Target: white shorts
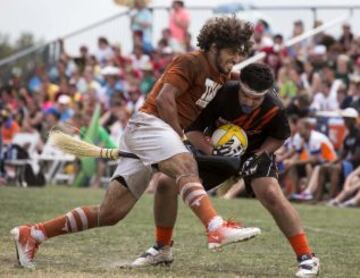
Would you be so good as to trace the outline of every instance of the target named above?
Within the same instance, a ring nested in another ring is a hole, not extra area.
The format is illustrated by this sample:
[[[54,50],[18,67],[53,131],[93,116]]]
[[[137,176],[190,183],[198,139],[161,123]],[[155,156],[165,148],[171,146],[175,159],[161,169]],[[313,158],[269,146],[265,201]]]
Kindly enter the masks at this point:
[[[113,175],[111,180],[121,177],[125,180],[127,186],[132,193],[136,198],[140,198],[148,185],[154,172],[152,165],[156,164],[180,153],[184,153],[189,152],[178,135],[169,125],[159,118],[143,112],[138,112],[131,117],[120,142],[120,149],[124,151],[136,154],[141,159],[121,158]]]

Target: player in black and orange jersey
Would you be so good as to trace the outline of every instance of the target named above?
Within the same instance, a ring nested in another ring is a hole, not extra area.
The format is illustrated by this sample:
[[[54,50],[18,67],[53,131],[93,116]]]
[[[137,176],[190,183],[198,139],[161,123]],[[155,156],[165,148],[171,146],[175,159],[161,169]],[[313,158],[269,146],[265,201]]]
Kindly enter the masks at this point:
[[[310,248],[298,214],[283,194],[277,179],[277,170],[274,152],[281,146],[290,134],[289,126],[286,114],[282,104],[273,88],[274,78],[269,67],[263,64],[253,63],[241,70],[240,80],[234,81],[228,81],[222,88],[219,93],[209,105],[204,109],[200,115],[187,129],[187,137],[195,148],[208,155],[217,154],[218,149],[214,147],[204,135],[204,131],[213,131],[216,127],[218,122],[236,124],[243,128],[247,133],[249,145],[245,153],[241,158],[241,162],[237,174],[244,178],[247,189],[255,194],[264,207],[270,212],[280,229],[288,239],[299,261],[299,266],[296,277],[312,277],[317,275],[319,271],[319,259],[314,256]],[[171,244],[171,235],[175,222],[177,209],[176,205],[177,193],[167,184],[174,183],[169,177],[161,176],[156,193],[154,211],[156,226],[156,245],[148,250],[145,254],[134,261],[132,266],[143,266],[172,261]],[[211,167],[208,166],[209,172],[200,172],[200,176],[203,180],[205,188],[210,191],[214,186],[210,178],[212,174]],[[201,170],[203,162],[198,162]]]
[[[248,53],[251,45],[250,38],[253,32],[251,24],[241,21],[234,16],[230,17],[225,16],[211,19],[203,26],[198,37],[198,45],[201,50],[186,54],[180,55],[173,60],[152,89],[144,105],[139,112],[133,114],[122,137],[120,144],[120,149],[136,154],[140,159],[134,159],[124,158],[120,160],[106,192],[103,202],[99,205],[80,207],[51,220],[33,225],[23,225],[12,229],[11,233],[15,241],[18,254],[18,262],[24,267],[34,267],[33,259],[40,243],[49,238],[102,226],[114,225],[126,216],[131,210],[145,190],[154,172],[158,170],[176,180],[175,189],[181,192],[182,198],[204,225],[208,235],[208,245],[210,249],[251,238],[260,233],[258,228],[244,227],[232,221],[225,221],[214,209],[204,189],[199,176],[196,161],[182,141],[184,131],[196,118],[207,105],[216,95],[226,80],[230,78],[231,71],[234,65],[240,62]]]

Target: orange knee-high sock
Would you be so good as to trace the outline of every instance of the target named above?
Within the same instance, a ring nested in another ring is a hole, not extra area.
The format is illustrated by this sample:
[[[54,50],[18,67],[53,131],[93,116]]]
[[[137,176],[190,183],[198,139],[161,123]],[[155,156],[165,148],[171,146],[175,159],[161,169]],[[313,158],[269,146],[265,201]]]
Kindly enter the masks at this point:
[[[312,255],[312,250],[310,249],[308,241],[306,236],[305,233],[300,233],[293,236],[289,237],[288,238],[288,239],[297,257],[301,257],[303,255]]]
[[[171,244],[173,229],[173,227],[166,227],[156,226],[156,241],[157,245],[162,246],[170,245]]]
[[[76,208],[66,214],[45,222],[35,225],[37,227],[44,232],[46,238],[49,238],[68,233],[76,232],[92,228],[98,226],[98,218],[99,210],[98,206],[89,206],[87,207],[82,207]]]
[[[192,210],[201,221],[208,230],[208,225],[217,215],[217,213],[213,207],[212,203],[211,203],[209,198],[201,183],[197,182],[190,182],[179,185],[180,196],[181,196],[183,200]]]

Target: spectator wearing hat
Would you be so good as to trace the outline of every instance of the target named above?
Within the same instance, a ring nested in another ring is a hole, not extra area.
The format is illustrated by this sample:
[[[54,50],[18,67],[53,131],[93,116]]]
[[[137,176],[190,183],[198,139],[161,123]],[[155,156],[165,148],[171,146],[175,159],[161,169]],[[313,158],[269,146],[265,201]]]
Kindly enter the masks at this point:
[[[74,111],[71,107],[71,98],[67,95],[63,94],[58,97],[58,98],[55,109],[59,112],[60,116],[60,122],[66,122],[70,120],[73,116],[74,115]]]
[[[323,45],[317,45],[308,51],[310,52],[306,53],[308,54],[308,59],[311,63],[313,66],[315,71],[319,72],[322,68],[327,62],[327,50],[325,46]]]
[[[141,79],[139,87],[143,95],[146,96],[149,92],[153,86],[156,80],[154,76],[154,68],[151,62],[147,62],[149,63],[144,64],[141,69],[142,71],[142,79]]]
[[[123,92],[124,90],[124,85],[120,77],[122,73],[121,69],[113,66],[106,66],[101,70],[101,74],[104,78],[104,83],[101,90],[97,95],[101,102],[103,102],[107,108],[110,106],[110,100],[113,96],[115,94],[118,92]]]
[[[330,181],[331,187],[330,185],[329,196],[333,199],[337,193],[341,191],[344,181],[354,169],[360,165],[360,129],[357,123],[357,120],[359,116],[358,112],[352,108],[347,108],[340,113],[344,120],[347,130],[347,134],[344,140],[342,148],[339,153],[340,153],[337,159],[320,166],[319,178],[309,183],[308,191],[314,193],[314,199],[320,202],[325,192],[325,185],[327,181]]]
[[[184,52],[185,50],[186,38],[191,19],[188,10],[186,9],[183,1],[173,0],[172,5],[169,17],[170,41],[170,45],[175,52]]]

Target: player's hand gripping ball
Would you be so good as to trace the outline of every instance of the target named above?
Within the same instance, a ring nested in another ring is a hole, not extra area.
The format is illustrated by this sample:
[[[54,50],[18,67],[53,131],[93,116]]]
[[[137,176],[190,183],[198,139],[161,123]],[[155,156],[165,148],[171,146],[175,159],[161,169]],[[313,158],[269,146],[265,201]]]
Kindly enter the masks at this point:
[[[236,156],[240,156],[245,153],[248,146],[248,139],[246,134],[244,130],[238,126],[230,124],[225,124],[214,131],[211,138],[211,142],[214,146],[213,155],[225,156],[232,157]]]

